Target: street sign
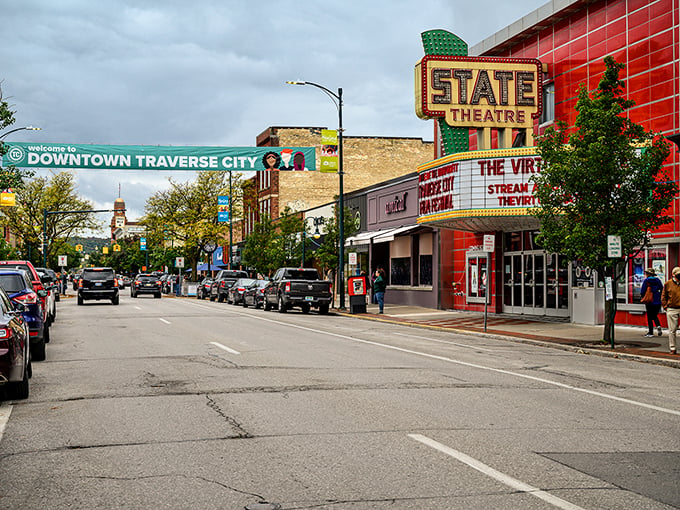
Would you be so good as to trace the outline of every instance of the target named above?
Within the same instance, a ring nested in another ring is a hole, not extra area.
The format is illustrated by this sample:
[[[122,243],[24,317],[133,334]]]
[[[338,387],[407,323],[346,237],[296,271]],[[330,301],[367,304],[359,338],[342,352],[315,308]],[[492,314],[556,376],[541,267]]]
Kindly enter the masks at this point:
[[[607,237],[607,243],[608,257],[613,258],[618,258],[623,256],[622,249],[621,236],[609,235]]]
[[[62,267],[64,267],[68,265],[67,262],[67,256],[65,255],[59,255],[58,258],[58,265]]]
[[[492,233],[491,235],[484,235],[483,244],[483,251],[488,252],[494,252],[495,248],[495,237]]]
[[[184,264],[185,260],[184,257],[176,257],[175,263],[175,267],[180,268],[184,268]]]
[[[146,243],[146,239],[145,237],[141,237],[140,240],[140,250],[142,251],[146,251],[147,249]]]

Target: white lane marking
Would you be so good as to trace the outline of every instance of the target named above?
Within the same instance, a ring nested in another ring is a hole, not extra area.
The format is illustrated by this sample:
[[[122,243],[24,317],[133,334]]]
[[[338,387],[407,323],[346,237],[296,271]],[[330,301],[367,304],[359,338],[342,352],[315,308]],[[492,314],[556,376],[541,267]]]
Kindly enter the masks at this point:
[[[3,434],[13,408],[13,406],[5,403],[0,405],[0,441],[2,440]]]
[[[356,338],[341,334],[316,329],[271,319],[259,315],[255,315],[237,310],[228,310],[230,312],[259,320],[283,325],[324,335],[350,340],[356,342],[428,358],[478,369],[485,370],[530,380],[577,392],[583,393],[611,400],[641,407],[672,415],[680,416],[680,411],[653,405],[600,392],[581,388],[530,375],[517,373],[502,369],[457,360],[442,356],[430,354],[372,341]],[[189,303],[195,306],[202,306],[199,304]],[[213,307],[205,307],[214,311]]]
[[[550,504],[558,508],[565,510],[584,510],[583,508],[564,500],[544,491],[527,484],[517,479],[498,471],[487,465],[465,454],[440,443],[420,434],[408,434],[409,437],[426,445],[450,456],[478,471],[502,483],[515,490],[526,493],[545,501]]]
[[[433,342],[453,345],[478,350],[490,352],[495,352],[491,349],[488,349],[480,347],[443,340],[439,340],[415,335],[399,333],[394,333],[395,335],[402,336],[409,338],[415,338],[422,339]]]
[[[209,343],[230,353],[237,355],[238,355],[241,353],[217,342],[211,342]]]
[[[170,325],[172,323],[162,318],[159,318],[160,321],[166,324]]]
[[[142,308],[138,306],[134,306],[134,308],[138,310],[142,310]]]

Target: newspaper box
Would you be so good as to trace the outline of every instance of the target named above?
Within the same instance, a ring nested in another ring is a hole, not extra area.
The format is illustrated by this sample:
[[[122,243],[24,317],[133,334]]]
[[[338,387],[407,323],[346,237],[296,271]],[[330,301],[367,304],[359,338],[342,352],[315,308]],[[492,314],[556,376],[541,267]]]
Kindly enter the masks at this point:
[[[366,313],[366,305],[367,281],[365,276],[354,276],[348,278],[348,290],[350,305],[350,313],[354,314],[357,313]]]

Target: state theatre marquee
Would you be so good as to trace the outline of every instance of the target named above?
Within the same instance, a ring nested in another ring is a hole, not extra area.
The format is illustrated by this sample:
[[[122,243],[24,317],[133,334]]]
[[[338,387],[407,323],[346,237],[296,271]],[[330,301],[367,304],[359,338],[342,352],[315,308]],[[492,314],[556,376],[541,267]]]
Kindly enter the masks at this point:
[[[538,220],[530,214],[530,210],[539,205],[533,193],[535,185],[530,178],[539,172],[540,159],[534,147],[526,148],[502,149],[457,153],[419,166],[418,190],[419,224],[473,232],[483,232],[534,229],[538,227]]]

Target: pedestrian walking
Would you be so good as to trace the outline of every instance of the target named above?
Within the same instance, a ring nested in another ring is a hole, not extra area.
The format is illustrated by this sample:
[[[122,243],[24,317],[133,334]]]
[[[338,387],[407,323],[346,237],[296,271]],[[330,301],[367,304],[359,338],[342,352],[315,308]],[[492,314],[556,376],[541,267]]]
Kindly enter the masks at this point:
[[[675,266],[672,270],[672,278],[665,283],[662,292],[661,300],[662,306],[666,311],[668,323],[669,351],[672,354],[676,354],[676,333],[678,326],[678,322],[680,315],[680,267]]]
[[[181,274],[178,274],[176,278],[176,286],[175,293],[176,297],[180,297],[182,292],[182,278]]]
[[[379,307],[379,313],[383,315],[384,307],[384,298],[386,287],[385,271],[380,267],[376,272],[376,277],[373,283],[373,288]]]
[[[61,275],[61,285],[62,289],[61,290],[62,295],[66,295],[67,293],[68,279],[66,272],[64,270]]]
[[[646,277],[640,289],[642,299],[645,299],[646,293],[651,292],[651,301],[645,303],[648,327],[648,331],[645,337],[654,337],[654,327],[656,324],[658,336],[662,336],[662,330],[660,321],[658,315],[661,309],[661,296],[664,286],[653,268],[649,268],[644,271]]]

